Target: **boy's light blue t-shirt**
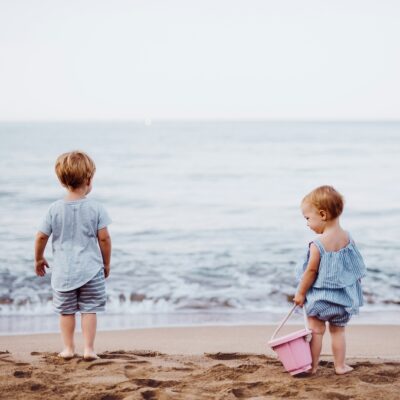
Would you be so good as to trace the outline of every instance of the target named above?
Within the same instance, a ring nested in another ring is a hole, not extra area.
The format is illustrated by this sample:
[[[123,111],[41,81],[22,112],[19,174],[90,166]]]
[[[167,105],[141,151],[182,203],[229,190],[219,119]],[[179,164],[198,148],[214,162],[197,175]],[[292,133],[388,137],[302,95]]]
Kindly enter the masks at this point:
[[[53,264],[49,266],[52,270],[51,284],[56,291],[66,291],[75,289],[82,286],[94,277],[100,269],[104,268],[103,261],[97,237],[97,232],[111,223],[111,219],[102,205],[91,199],[85,198],[73,201],[59,200],[51,205],[38,230],[49,236],[52,235]]]

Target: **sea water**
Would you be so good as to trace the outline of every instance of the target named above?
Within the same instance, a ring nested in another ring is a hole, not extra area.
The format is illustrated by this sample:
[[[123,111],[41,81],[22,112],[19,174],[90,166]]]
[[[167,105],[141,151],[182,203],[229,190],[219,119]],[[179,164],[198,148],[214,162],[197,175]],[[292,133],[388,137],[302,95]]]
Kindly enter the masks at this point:
[[[278,321],[288,310],[295,291],[294,267],[303,257],[314,234],[307,226],[299,207],[302,196],[321,184],[333,184],[346,198],[342,226],[350,231],[365,260],[368,274],[363,281],[365,303],[359,321],[371,323],[400,323],[400,184],[400,123],[322,122],[155,122],[151,124],[139,122],[99,123],[0,123],[0,333],[56,330],[57,319],[53,314],[51,304],[50,269],[45,278],[35,276],[33,266],[33,241],[39,224],[50,204],[65,194],[54,173],[54,161],[60,153],[76,149],[87,151],[96,162],[97,169],[91,197],[103,203],[113,220],[109,228],[113,243],[111,275],[107,281],[108,305],[100,326],[105,329],[153,326],[240,323],[265,323]],[[49,244],[45,255],[52,266],[51,248]]]

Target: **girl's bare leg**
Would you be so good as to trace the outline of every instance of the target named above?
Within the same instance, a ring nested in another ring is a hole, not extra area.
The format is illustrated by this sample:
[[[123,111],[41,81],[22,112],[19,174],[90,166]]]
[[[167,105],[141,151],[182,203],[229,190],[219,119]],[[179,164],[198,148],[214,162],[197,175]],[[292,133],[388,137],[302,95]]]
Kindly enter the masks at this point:
[[[64,350],[58,355],[61,357],[66,359],[74,357],[75,351],[74,339],[75,323],[75,314],[60,314],[60,328],[63,341],[64,345]]]
[[[316,373],[318,367],[319,359],[322,347],[322,342],[323,336],[325,332],[326,327],[325,325],[325,321],[322,321],[315,317],[308,317],[309,326],[312,331],[312,339],[310,345],[311,349],[312,361],[312,368],[311,372],[312,374]]]
[[[87,360],[93,360],[98,358],[94,350],[94,342],[96,333],[97,321],[97,315],[94,313],[82,313],[81,316],[82,332],[84,340],[84,353],[83,357]]]
[[[329,328],[331,336],[332,346],[332,351],[334,359],[334,365],[336,374],[346,374],[354,369],[345,363],[346,346],[345,335],[345,327],[336,326],[330,324]]]

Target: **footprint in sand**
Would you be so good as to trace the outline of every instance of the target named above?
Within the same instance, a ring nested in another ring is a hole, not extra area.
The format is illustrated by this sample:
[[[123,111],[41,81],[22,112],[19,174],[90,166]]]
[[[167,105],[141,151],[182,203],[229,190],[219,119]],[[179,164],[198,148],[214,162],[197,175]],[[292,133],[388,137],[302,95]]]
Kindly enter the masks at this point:
[[[396,378],[392,376],[378,375],[369,374],[365,374],[360,376],[359,377],[360,380],[366,383],[377,384],[383,384],[392,383],[396,381]]]
[[[366,367],[370,367],[374,365],[369,361],[359,361],[354,365],[357,367],[362,367],[360,366]]]
[[[385,370],[378,372],[377,371],[377,375],[383,376],[396,378],[400,377],[400,369],[396,369],[398,370]]]
[[[97,355],[101,358],[104,359],[114,359],[133,360],[137,360],[137,357],[152,357],[163,356],[164,354],[159,352],[143,350],[143,351],[138,350],[134,351],[127,351],[119,350],[121,351],[117,351],[105,352],[104,353]]]
[[[247,389],[241,388],[235,388],[230,390],[230,392],[237,398],[244,398],[252,396],[245,390]]]
[[[4,357],[0,357],[0,361],[2,362],[14,364],[16,363],[12,360],[10,360]]]
[[[6,362],[10,362],[15,363],[14,361],[9,359],[9,357],[12,355],[7,351],[3,351],[1,352],[0,353],[0,361]]]
[[[103,362],[97,362],[93,363],[87,367],[86,366],[86,370],[90,370],[94,369],[98,367],[101,367],[110,365],[115,364],[113,361],[105,361]]]
[[[304,388],[305,392],[315,392],[313,391],[320,392],[321,390],[322,389],[318,386],[310,386],[309,384],[305,384],[307,385]],[[309,377],[309,375],[306,376]]]
[[[42,384],[37,382],[33,382],[32,384],[31,382],[30,389],[32,391],[37,391],[46,389],[46,386]]]
[[[101,396],[101,394],[99,397],[95,397],[96,399],[103,400],[122,400],[123,398],[123,397],[117,394],[110,394],[108,393]]]
[[[201,375],[202,379],[207,378],[219,381],[226,380],[233,380],[237,379],[238,375],[239,375],[237,371],[236,372],[234,368],[231,368],[223,364],[217,364],[205,370]]]
[[[32,374],[32,371],[28,371],[16,370],[13,375],[18,378],[30,378]]]
[[[129,364],[124,366],[125,375],[128,379],[129,378],[134,375],[137,370],[140,366],[140,365]],[[148,362],[147,364],[149,364]],[[133,372],[134,370],[135,372]]]
[[[134,365],[125,365],[124,368],[124,373],[127,379],[133,379],[137,378],[137,369],[138,367]],[[140,371],[143,372],[143,370]],[[146,370],[147,372],[147,369]]]
[[[237,398],[241,399],[242,398],[246,398],[255,397],[263,393],[266,387],[265,383],[259,382],[251,382],[246,384],[243,386],[231,389],[230,392],[231,393]]]
[[[158,380],[152,379],[145,378],[141,379],[131,379],[131,381],[140,387],[162,388],[175,387],[173,386],[180,385],[178,381],[169,380],[161,381],[163,380]]]
[[[150,364],[150,362],[145,360],[130,360],[132,361],[127,361],[128,364],[133,364],[131,365],[140,364]]]
[[[203,379],[208,377],[213,380],[221,381],[226,380],[235,380],[240,379],[244,375],[252,374],[260,368],[260,366],[252,364],[242,364],[237,367],[230,367],[224,364],[219,363],[203,371],[199,377],[203,378]]]
[[[220,352],[216,353],[205,353],[205,356],[212,359],[217,360],[236,360],[241,359],[250,358],[250,355],[246,354],[236,353],[238,352],[232,353],[223,353]]]
[[[141,392],[142,398],[146,400],[155,400],[159,398],[158,396],[158,392],[153,390],[149,390]]]
[[[127,353],[122,351],[123,352],[107,352],[100,354],[98,354],[99,358],[104,359],[116,359],[131,360],[136,359],[136,357],[128,354]]]
[[[259,369],[260,367],[259,365],[251,364],[241,364],[235,369],[237,370],[241,373],[246,374],[253,373]]]
[[[399,367],[399,362],[393,361],[388,361],[383,364],[389,366],[394,366]]]
[[[296,390],[288,390],[282,386],[276,387],[266,382],[261,382],[259,381],[257,382],[241,383],[241,386],[236,388],[231,389],[230,391],[235,397],[239,399],[258,398],[265,398],[262,396],[274,396],[274,398],[294,398],[300,393]]]
[[[327,392],[322,394],[325,396],[323,397],[329,400],[348,400],[352,398],[352,396],[350,395],[345,395],[341,393],[335,392]]]

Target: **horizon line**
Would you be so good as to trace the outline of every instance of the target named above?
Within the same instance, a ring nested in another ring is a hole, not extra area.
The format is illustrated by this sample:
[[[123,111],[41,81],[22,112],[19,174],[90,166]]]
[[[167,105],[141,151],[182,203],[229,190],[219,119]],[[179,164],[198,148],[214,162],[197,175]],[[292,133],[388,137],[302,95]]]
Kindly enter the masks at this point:
[[[76,118],[66,119],[58,118],[56,119],[14,119],[4,120],[0,119],[0,124],[33,123],[142,123],[148,125],[155,123],[174,122],[186,122],[207,123],[211,122],[222,123],[226,122],[249,123],[247,122],[264,123],[400,123],[400,119],[384,118],[365,119],[349,118],[336,119],[312,118],[287,118],[283,119],[263,118],[123,118],[114,119],[112,118],[103,119],[89,118]]]

